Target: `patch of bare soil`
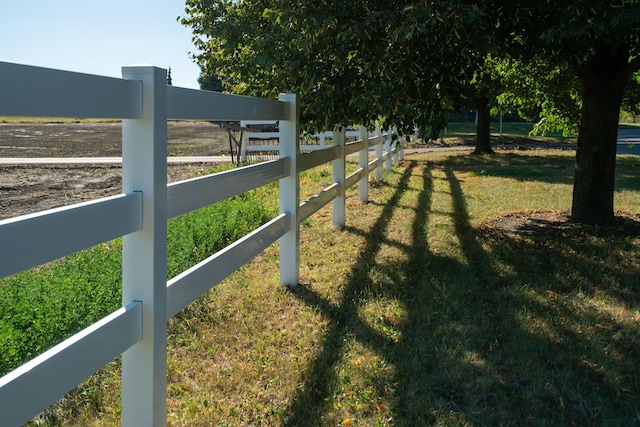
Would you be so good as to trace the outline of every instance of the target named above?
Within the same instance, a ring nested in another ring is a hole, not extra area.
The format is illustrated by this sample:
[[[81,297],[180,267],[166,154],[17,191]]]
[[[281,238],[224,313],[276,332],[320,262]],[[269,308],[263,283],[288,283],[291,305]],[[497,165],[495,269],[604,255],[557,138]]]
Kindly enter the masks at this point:
[[[500,230],[504,232],[535,237],[549,238],[554,237],[575,237],[579,235],[589,235],[603,237],[611,236],[624,237],[631,237],[640,236],[640,214],[631,214],[618,212],[613,223],[605,226],[594,226],[572,223],[568,211],[540,211],[538,212],[529,212],[511,213],[495,219],[486,224],[487,228]]]
[[[46,157],[117,157],[121,155],[121,142],[122,124],[118,121],[101,123],[52,123],[0,124],[0,157],[25,157],[29,158]],[[169,121],[167,130],[169,156],[187,156],[228,154],[229,149],[227,133],[216,124],[207,122]]]
[[[12,217],[117,194],[121,192],[121,165],[25,165],[21,166],[0,166],[0,219]],[[121,122],[109,123],[4,124],[0,124],[0,157],[121,157]],[[217,125],[205,122],[168,122],[168,155],[183,156],[207,156],[228,153],[228,135]],[[168,169],[168,182],[174,182],[191,177],[203,165],[179,165],[169,164]]]
[[[120,165],[70,166],[33,166],[0,166],[0,219],[23,215],[57,207],[78,203],[118,194],[122,192],[121,177],[121,169]],[[168,182],[175,182],[193,177],[202,165],[169,164],[168,169]]]

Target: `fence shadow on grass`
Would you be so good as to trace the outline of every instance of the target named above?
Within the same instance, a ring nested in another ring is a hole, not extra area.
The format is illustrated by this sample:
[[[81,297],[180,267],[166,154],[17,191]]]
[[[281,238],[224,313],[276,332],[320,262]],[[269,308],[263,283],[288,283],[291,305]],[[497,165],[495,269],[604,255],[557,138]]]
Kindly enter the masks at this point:
[[[292,426],[307,425],[314,420],[318,423],[330,404],[329,397],[333,394],[339,379],[334,375],[335,367],[340,360],[344,351],[345,338],[356,328],[360,330],[358,338],[367,345],[375,349],[387,347],[385,339],[358,318],[357,312],[359,296],[370,284],[368,272],[375,263],[375,257],[384,238],[386,226],[398,204],[402,195],[406,191],[415,163],[410,163],[402,176],[395,192],[385,205],[380,216],[366,234],[366,243],[348,279],[339,305],[335,308],[317,294],[301,285],[294,289],[295,295],[310,305],[318,308],[330,322],[324,337],[323,349],[315,358],[309,371],[305,373],[306,383],[297,393],[289,410],[289,415],[286,425]]]
[[[338,370],[346,352],[345,343],[353,338],[393,368],[391,376],[374,379],[375,392],[387,417],[392,417],[394,425],[427,425],[439,422],[479,425],[519,424],[582,425],[634,425],[640,405],[640,351],[637,340],[638,328],[633,319],[624,319],[625,308],[637,308],[640,302],[637,280],[640,268],[632,262],[622,268],[602,264],[601,259],[608,256],[601,242],[592,239],[554,240],[523,238],[485,229],[476,229],[471,226],[464,192],[453,168],[445,168],[438,178],[423,164],[410,162],[397,188],[370,230],[346,227],[346,231],[364,236],[366,243],[345,283],[340,304],[333,305],[311,289],[301,286],[293,291],[296,297],[317,308],[329,321],[321,349],[303,375],[305,383],[293,398],[285,425],[324,425],[322,418],[332,410],[332,399],[341,385]],[[397,342],[379,332],[358,316],[358,310],[365,298],[397,299],[407,309],[406,318],[398,325],[400,338]],[[460,256],[445,255],[431,249],[428,243],[433,201],[437,197],[450,197],[452,231],[459,244]],[[401,208],[413,210],[410,242],[406,244],[387,238],[387,228]],[[383,243],[400,249],[406,255],[401,263],[387,266],[376,259]],[[611,305],[598,310],[588,297],[601,294],[610,299]],[[374,269],[384,272],[386,279],[373,281],[369,273]],[[434,191],[434,181],[442,178],[449,189]],[[419,193],[410,207],[403,196],[415,190]],[[619,248],[633,251],[633,244],[622,239]]]
[[[547,182],[553,184],[561,184],[572,185],[574,180],[575,166],[575,156],[573,151],[569,151],[564,154],[548,154],[536,156],[532,156],[526,152],[508,152],[495,156],[463,156],[457,155],[451,156],[443,162],[446,166],[461,170],[464,169],[473,170],[482,175],[509,178],[521,181],[534,181]],[[615,185],[617,190],[640,190],[640,183],[637,172],[640,162],[640,156],[632,155],[618,155],[616,161],[616,180]]]

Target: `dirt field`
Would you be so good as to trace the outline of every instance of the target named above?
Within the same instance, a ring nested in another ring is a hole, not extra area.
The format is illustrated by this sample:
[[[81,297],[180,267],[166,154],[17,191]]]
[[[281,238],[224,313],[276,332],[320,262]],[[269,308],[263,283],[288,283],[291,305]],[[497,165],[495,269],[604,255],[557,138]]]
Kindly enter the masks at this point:
[[[0,166],[0,218],[6,218],[116,194],[121,191],[121,169],[119,165],[85,165],[79,166],[57,165],[39,165],[35,166]],[[0,157],[119,157],[121,153],[121,123],[107,123],[4,124],[0,124]],[[175,156],[220,155],[229,151],[227,133],[217,125],[204,122],[170,122],[168,126],[168,154]],[[171,183],[187,176],[202,165],[169,165],[168,178]]]

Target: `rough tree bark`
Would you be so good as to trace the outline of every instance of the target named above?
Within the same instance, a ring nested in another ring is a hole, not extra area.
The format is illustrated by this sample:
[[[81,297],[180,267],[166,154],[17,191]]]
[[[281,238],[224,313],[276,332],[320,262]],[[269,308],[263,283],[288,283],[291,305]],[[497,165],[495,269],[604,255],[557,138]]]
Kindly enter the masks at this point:
[[[476,102],[478,114],[478,118],[476,135],[476,148],[472,154],[496,154],[491,147],[490,138],[490,115],[489,98],[485,97],[479,97]]]
[[[629,48],[607,45],[603,43],[596,47],[591,58],[578,72],[582,87],[582,109],[576,157],[571,218],[573,222],[589,224],[606,224],[614,221],[614,207],[613,203],[614,191],[618,122],[623,92],[628,75]]]

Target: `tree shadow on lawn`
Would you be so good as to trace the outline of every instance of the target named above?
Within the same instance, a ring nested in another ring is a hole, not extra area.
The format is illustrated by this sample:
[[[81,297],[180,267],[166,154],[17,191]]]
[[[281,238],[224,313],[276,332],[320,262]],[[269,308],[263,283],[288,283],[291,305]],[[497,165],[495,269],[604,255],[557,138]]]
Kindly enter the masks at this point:
[[[303,376],[305,383],[294,396],[285,425],[324,425],[323,419],[332,409],[332,402],[342,384],[338,374],[348,340],[354,338],[392,368],[391,378],[372,378],[376,399],[385,410],[381,417],[392,417],[394,425],[426,425],[441,422],[466,423],[474,425],[524,424],[573,425],[636,425],[640,406],[640,330],[632,312],[640,303],[638,283],[640,269],[633,261],[617,260],[625,266],[604,264],[602,260],[616,258],[599,239],[565,239],[540,241],[530,236],[524,238],[488,229],[474,229],[470,224],[463,189],[453,170],[445,168],[450,194],[435,193],[433,172],[416,162],[411,162],[375,224],[369,230],[345,229],[366,236],[366,244],[345,283],[340,303],[335,306],[311,289],[299,286],[293,294],[318,310],[329,320],[322,347]],[[451,197],[453,228],[462,254],[458,259],[433,252],[427,242],[433,197]],[[408,313],[398,326],[400,339],[396,342],[364,321],[357,310],[367,299],[399,299]],[[403,203],[403,194],[417,189],[410,245],[387,239],[387,227]],[[375,260],[383,243],[403,250],[407,261],[389,266]],[[371,279],[371,270],[384,271],[384,278]],[[632,250],[633,244],[621,239],[624,250]]]
[[[453,155],[438,163],[459,170],[468,170],[481,175],[508,178],[524,181],[537,181],[558,184],[565,184],[572,185],[574,180],[575,155],[548,154],[536,156],[529,153],[501,152],[497,155],[470,156],[466,154],[462,155]],[[615,186],[616,190],[640,190],[640,177],[637,172],[640,165],[640,156],[618,155],[616,162],[616,171]]]

